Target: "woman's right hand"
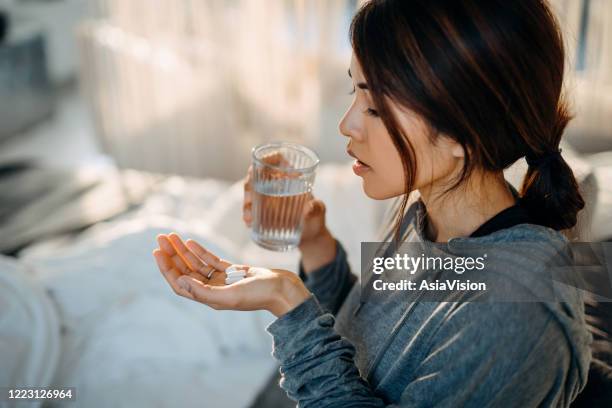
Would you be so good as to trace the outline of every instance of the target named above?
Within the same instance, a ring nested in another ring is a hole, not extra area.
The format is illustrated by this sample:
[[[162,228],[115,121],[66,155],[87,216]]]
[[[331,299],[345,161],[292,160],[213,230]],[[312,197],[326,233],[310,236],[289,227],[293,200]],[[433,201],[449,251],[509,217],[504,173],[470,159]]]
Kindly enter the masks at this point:
[[[327,228],[325,220],[326,208],[324,203],[309,193],[308,197],[303,209],[302,216],[303,228],[300,242],[298,246],[302,253],[302,262],[306,273],[313,269],[330,261],[334,258],[336,250],[335,244],[335,240]],[[244,183],[243,219],[247,227],[251,227],[253,216],[252,212],[253,190],[253,168],[250,164]],[[288,164],[280,153],[274,153],[264,158],[264,162],[274,165],[284,165]],[[275,171],[271,168],[269,171]]]

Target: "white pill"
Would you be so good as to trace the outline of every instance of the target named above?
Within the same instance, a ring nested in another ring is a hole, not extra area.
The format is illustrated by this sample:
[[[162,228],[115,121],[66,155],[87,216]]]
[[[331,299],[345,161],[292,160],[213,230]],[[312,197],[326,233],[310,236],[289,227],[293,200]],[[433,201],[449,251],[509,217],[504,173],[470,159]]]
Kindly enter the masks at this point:
[[[243,279],[243,277],[235,277],[229,278],[230,277],[226,278],[225,283],[226,285],[230,285],[231,284],[239,281]]]
[[[242,270],[240,271],[236,271],[226,272],[227,277],[235,277],[233,276],[245,277],[246,275],[246,271]]]
[[[233,272],[240,271],[242,270],[240,269],[238,269],[238,265],[234,264],[233,264],[228,267],[227,267],[225,271],[227,275]]]

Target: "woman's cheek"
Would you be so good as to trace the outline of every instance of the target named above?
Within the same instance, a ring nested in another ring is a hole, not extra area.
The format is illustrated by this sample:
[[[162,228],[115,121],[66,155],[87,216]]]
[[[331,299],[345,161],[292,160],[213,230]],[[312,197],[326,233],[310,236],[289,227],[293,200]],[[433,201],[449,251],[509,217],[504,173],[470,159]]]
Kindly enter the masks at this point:
[[[366,195],[370,198],[378,200],[382,200],[398,196],[404,193],[405,185],[404,187],[403,167],[397,168],[382,165],[376,167],[376,170],[367,173],[363,175],[363,188]]]

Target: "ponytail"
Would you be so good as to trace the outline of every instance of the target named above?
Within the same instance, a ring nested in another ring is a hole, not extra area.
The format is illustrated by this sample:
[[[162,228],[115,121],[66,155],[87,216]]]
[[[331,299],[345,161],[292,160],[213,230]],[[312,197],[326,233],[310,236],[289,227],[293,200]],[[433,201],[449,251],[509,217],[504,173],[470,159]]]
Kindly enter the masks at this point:
[[[522,202],[527,208],[532,218],[538,223],[557,230],[573,228],[577,221],[577,214],[585,205],[572,170],[561,155],[561,150],[557,147],[555,151],[550,149],[539,154],[531,152],[525,156],[528,164],[528,169],[522,184],[521,192]],[[569,120],[569,116],[563,108],[558,114],[557,124],[553,130],[552,145],[558,146],[562,134]]]

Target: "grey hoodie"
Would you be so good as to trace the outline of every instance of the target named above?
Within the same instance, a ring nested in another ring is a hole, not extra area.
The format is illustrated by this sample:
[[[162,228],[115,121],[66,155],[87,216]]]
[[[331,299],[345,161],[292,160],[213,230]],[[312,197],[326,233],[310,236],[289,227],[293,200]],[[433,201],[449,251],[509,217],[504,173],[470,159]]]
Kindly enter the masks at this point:
[[[505,302],[489,303],[448,301],[436,302],[406,302],[405,294],[399,292],[377,302],[362,302],[356,276],[351,273],[343,246],[338,242],[335,260],[305,276],[300,267],[300,275],[313,296],[291,311],[272,322],[266,329],[273,337],[273,356],[279,361],[282,378],[279,384],[300,407],[471,407],[502,406],[507,407],[568,406],[585,385],[591,357],[590,344],[592,339],[586,328],[582,298],[579,291],[569,287],[557,293],[558,302]],[[563,235],[551,229],[531,224],[520,224],[479,238],[456,238],[448,242],[518,244],[529,243],[530,250],[507,254],[505,269],[515,271],[513,290],[536,291],[542,288],[521,284],[522,279],[545,269],[547,259],[555,255],[556,250],[567,243]],[[407,242],[424,242],[425,208],[418,200],[407,211],[402,231]]]

